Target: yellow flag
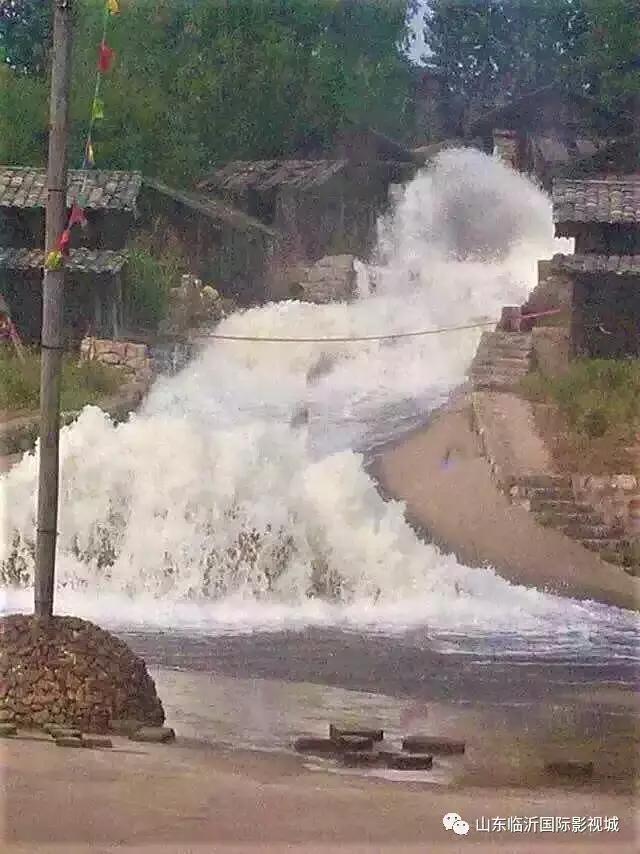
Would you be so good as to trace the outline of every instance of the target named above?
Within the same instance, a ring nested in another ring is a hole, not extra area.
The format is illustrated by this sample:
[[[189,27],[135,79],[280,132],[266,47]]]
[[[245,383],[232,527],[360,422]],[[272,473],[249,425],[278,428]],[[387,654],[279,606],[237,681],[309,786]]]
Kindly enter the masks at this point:
[[[49,252],[46,258],[45,263],[45,269],[53,271],[61,269],[63,265],[63,257],[62,253],[58,250],[54,250]]]
[[[120,11],[119,4],[118,0],[107,0],[107,9],[111,15],[117,15]]]

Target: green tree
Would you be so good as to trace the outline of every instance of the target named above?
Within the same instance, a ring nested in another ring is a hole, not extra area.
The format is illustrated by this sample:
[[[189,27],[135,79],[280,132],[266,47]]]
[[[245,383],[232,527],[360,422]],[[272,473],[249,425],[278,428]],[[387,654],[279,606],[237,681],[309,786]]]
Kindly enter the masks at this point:
[[[294,153],[308,141],[324,142],[348,122],[367,122],[390,134],[403,134],[410,122],[410,66],[404,51],[407,37],[406,0],[359,2],[352,0],[160,0],[121,0],[122,14],[111,20],[109,40],[118,54],[114,69],[104,82],[105,119],[95,127],[96,162],[101,167],[138,169],[176,183],[189,183],[217,162],[232,159],[286,156]],[[104,0],[81,0],[75,41],[72,110],[72,162],[80,162],[91,102]],[[24,80],[37,89],[36,72],[18,73],[14,62],[9,75],[0,81],[0,99],[22,90]],[[25,145],[9,140],[4,152],[5,162],[25,162]],[[42,125],[30,119],[30,128]]]
[[[640,92],[640,0],[582,0],[589,25],[583,39],[582,62],[582,77],[592,90],[604,103],[614,108],[635,107],[637,121],[640,110],[638,99]]]
[[[0,60],[18,71],[41,75],[45,71],[51,40],[51,4],[43,0],[5,0],[0,6]]]
[[[445,77],[450,94],[463,98],[469,107],[491,106],[520,92],[560,80],[577,90],[590,92],[608,106],[624,109],[629,107],[631,95],[637,90],[639,73],[636,60],[640,53],[640,0],[432,0],[425,13],[425,38],[431,53],[429,64]]]

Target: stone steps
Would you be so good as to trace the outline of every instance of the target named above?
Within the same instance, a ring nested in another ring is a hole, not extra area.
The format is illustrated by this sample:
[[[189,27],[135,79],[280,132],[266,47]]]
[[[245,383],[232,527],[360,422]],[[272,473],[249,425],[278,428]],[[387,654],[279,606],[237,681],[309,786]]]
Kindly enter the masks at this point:
[[[576,501],[570,477],[558,475],[534,475],[520,478],[516,486],[511,489],[512,500],[528,501],[528,506],[538,522],[545,527],[551,527],[582,544],[585,548],[597,553],[603,560],[626,569],[623,551],[627,541],[619,529],[605,523],[604,517],[589,505]]]
[[[514,372],[520,376],[528,373],[529,367],[529,360],[502,356],[497,357],[491,354],[485,355],[477,355],[473,362],[472,371],[476,372],[488,369],[501,373],[507,374]]]
[[[570,476],[547,474],[523,475],[518,482],[523,486],[535,489],[551,489],[553,488],[572,489],[572,481]]]
[[[495,356],[508,359],[513,359],[517,361],[524,360],[528,360],[530,356],[530,349],[518,346],[495,345],[488,341],[480,343],[477,349],[477,355],[482,358],[489,356]]]
[[[572,525],[596,525],[600,523],[601,516],[595,512],[567,510],[563,512],[549,513],[544,516],[545,525],[565,530]]]
[[[591,540],[605,540],[609,541],[617,538],[620,534],[619,530],[608,525],[603,522],[598,523],[584,524],[576,524],[570,523],[567,527],[566,533],[573,538],[580,540],[586,539]]]
[[[483,333],[470,370],[470,378],[475,389],[491,391],[509,391],[528,373],[531,348],[531,336],[526,334],[495,331]]]
[[[618,551],[626,542],[624,538],[599,538],[586,538],[578,540],[583,546],[591,551],[599,552],[607,554],[611,551],[618,553]]]
[[[523,498],[527,498],[541,502],[545,501],[574,501],[574,495],[573,490],[569,487],[524,487],[519,490],[518,496]]]
[[[513,377],[499,377],[488,375],[486,376],[482,375],[472,374],[471,378],[474,389],[480,391],[502,392],[513,390],[516,383]]]

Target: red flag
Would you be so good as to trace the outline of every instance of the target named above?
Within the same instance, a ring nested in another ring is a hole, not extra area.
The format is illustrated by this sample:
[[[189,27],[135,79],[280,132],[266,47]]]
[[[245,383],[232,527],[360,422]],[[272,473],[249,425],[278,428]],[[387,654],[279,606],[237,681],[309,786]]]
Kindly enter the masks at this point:
[[[67,227],[63,232],[59,239],[58,243],[57,248],[65,257],[69,255],[70,248],[71,234],[70,230]]]
[[[112,49],[103,41],[100,46],[99,55],[98,68],[101,73],[108,73],[111,69],[115,55],[115,51]]]
[[[76,202],[72,207],[69,219],[68,226],[70,228],[77,224],[82,226],[86,225],[86,216],[84,211]]]

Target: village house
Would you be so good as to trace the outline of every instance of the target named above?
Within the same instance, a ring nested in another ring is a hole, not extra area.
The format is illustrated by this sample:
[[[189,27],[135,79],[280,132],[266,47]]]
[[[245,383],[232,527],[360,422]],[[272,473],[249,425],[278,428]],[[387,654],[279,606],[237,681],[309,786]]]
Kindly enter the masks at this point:
[[[557,236],[572,236],[575,241],[575,255],[555,257],[554,263],[572,280],[571,349],[574,354],[617,358],[640,355],[640,174],[623,178],[612,176],[581,181],[557,180],[553,187],[554,219]]]
[[[375,243],[377,219],[388,203],[390,186],[406,180],[414,174],[416,165],[407,149],[381,135],[367,133],[360,137],[356,134],[338,138],[335,143],[341,158],[314,160],[269,160],[252,162],[236,161],[223,165],[204,178],[197,186],[198,191],[213,200],[222,200],[273,229],[284,238],[283,252],[292,260],[314,261],[326,255],[348,253],[363,257],[367,256]]]
[[[569,357],[619,358],[640,356],[640,174],[629,176],[601,177],[597,179],[577,180],[557,179],[553,186],[553,215],[557,237],[572,237],[575,242],[575,254],[557,254],[552,260],[539,263],[540,283],[527,310],[540,310],[554,305],[566,307],[568,353]],[[552,299],[544,305],[538,301]]]
[[[88,333],[107,338],[117,338],[128,324],[127,245],[135,234],[160,222],[177,237],[191,272],[205,281],[214,281],[221,293],[248,303],[261,292],[269,258],[278,240],[276,232],[239,210],[196,194],[179,191],[134,172],[71,170],[69,174],[68,206],[84,191],[87,227],[73,229],[65,302],[66,332],[69,342],[76,342]],[[44,229],[46,198],[46,174],[42,168],[0,167],[0,291],[10,305],[14,322],[26,340],[38,340],[40,330]]]
[[[576,162],[581,162],[582,168],[603,149],[633,133],[633,117],[622,114],[613,115],[587,95],[568,91],[556,83],[521,95],[474,118],[467,123],[466,138],[479,138],[484,151],[498,155],[515,169],[535,176],[547,190],[550,190],[555,177],[569,177]]]

